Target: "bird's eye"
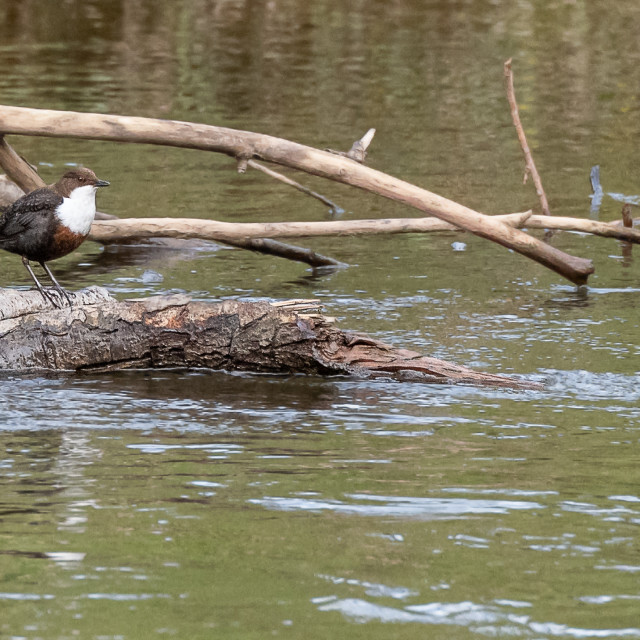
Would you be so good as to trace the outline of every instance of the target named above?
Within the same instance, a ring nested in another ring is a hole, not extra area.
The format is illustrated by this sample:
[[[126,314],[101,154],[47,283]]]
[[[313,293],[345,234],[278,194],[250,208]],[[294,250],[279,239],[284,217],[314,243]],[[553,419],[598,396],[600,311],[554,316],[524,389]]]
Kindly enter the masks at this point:
[[[78,178],[80,182],[84,182],[85,180],[85,178],[81,176]]]

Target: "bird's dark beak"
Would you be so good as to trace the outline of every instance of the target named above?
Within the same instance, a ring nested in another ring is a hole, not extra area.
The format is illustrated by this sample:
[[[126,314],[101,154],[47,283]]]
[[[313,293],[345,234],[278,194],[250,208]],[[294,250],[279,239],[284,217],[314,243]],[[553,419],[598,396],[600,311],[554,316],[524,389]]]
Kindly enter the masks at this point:
[[[101,180],[97,180],[95,184],[96,187],[105,187],[110,185],[111,184],[107,181]]]

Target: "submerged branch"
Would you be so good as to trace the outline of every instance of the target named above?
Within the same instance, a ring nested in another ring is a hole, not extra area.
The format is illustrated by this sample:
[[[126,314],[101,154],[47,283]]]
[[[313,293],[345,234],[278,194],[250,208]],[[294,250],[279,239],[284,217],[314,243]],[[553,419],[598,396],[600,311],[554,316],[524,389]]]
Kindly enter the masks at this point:
[[[332,212],[339,212],[343,210],[340,207],[324,196],[308,188],[296,181],[253,160],[249,160],[247,164],[248,166],[260,171],[271,177],[284,183],[320,201],[329,207]]]

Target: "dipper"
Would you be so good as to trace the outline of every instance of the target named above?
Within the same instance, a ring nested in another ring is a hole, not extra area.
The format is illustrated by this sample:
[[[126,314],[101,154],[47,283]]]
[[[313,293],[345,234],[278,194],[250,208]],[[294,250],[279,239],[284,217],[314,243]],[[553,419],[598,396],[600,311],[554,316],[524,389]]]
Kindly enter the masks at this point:
[[[87,168],[78,168],[66,172],[57,183],[38,189],[23,196],[5,209],[0,221],[0,248],[22,256],[22,261],[43,297],[57,307],[61,306],[49,290],[44,290],[34,273],[28,261],[38,262],[49,277],[58,293],[66,298],[71,307],[71,298],[54,277],[46,263],[66,255],[75,250],[87,238],[96,212],[95,194],[98,187],[109,186],[109,182],[97,178],[94,172]]]

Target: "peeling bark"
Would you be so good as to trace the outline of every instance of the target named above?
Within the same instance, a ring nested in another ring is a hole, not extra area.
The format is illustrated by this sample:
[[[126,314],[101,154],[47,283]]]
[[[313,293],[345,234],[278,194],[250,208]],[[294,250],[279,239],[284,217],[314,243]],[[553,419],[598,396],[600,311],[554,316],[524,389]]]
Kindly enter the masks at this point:
[[[197,302],[183,295],[116,301],[103,288],[93,287],[76,293],[73,308],[51,309],[37,291],[0,290],[0,371],[99,371],[138,368],[201,368],[287,374],[343,375],[361,377],[381,376],[403,380],[436,383],[463,383],[521,389],[540,389],[540,384],[480,372],[388,345],[364,335],[339,329],[326,317],[317,313],[317,301],[249,302],[230,300],[218,302]]]

